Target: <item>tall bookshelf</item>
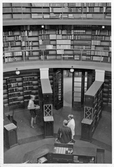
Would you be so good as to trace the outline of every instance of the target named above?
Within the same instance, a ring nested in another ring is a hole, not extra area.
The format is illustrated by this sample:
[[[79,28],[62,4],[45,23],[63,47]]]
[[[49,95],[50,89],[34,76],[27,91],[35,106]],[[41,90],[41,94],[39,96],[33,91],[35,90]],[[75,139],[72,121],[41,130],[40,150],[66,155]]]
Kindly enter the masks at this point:
[[[111,106],[112,102],[112,87],[111,76],[111,72],[107,71],[105,71],[105,76],[103,88],[103,105],[107,106]]]
[[[23,76],[23,86],[24,100],[25,104],[27,102],[28,103],[29,98],[30,100],[30,94],[35,95],[35,102],[38,103],[39,101],[39,96],[38,89],[39,83],[39,79],[37,74],[32,75],[34,74],[30,75],[32,76],[28,75],[29,76]]]
[[[20,77],[15,77],[17,78],[13,77],[15,78],[11,77],[13,78],[8,78],[7,81],[8,95],[9,106],[10,105],[12,105],[16,103],[16,104],[24,102],[23,101],[23,93],[22,89],[23,91],[22,82],[22,78]]]
[[[64,26],[51,26],[47,25],[43,30],[40,26],[28,26],[8,27],[4,27],[3,31],[3,57],[4,63],[19,61],[40,60],[66,60],[85,61],[89,61],[104,62],[111,63],[111,31],[110,26],[105,27],[104,29],[100,26]]]
[[[94,82],[95,78],[95,74],[94,70],[83,70],[75,69],[73,74],[72,87],[73,87],[72,94],[72,105],[74,109],[79,107],[80,109],[80,107],[83,108],[84,104],[84,93],[86,93],[86,92],[92,84]]]
[[[53,84],[53,93],[54,101],[53,102],[54,108],[58,110],[59,109],[62,107],[63,107],[63,70],[61,69],[55,69],[54,73]]]
[[[7,86],[8,88],[7,83],[7,79],[3,79],[3,101],[4,107],[7,107],[9,103],[8,96],[8,90]]]
[[[8,19],[13,19],[11,20],[18,19],[110,19],[111,17],[111,3],[3,3],[3,19],[7,20]]]
[[[30,94],[35,95],[35,103],[39,104],[39,94],[38,90],[39,84],[39,73],[37,72],[24,72],[24,73],[21,71],[22,74],[21,74],[18,76],[13,73],[13,72],[8,75],[9,74],[4,74],[3,83],[3,101],[4,107],[16,105],[22,105],[24,104],[25,108],[28,103],[29,98],[30,100]],[[10,76],[11,75],[13,76]]]
[[[81,123],[82,127],[81,135],[81,139],[91,141],[92,137],[93,134],[98,124],[100,119],[102,116],[102,109],[103,99],[102,101],[103,97],[103,82],[98,81],[94,81],[92,85],[90,87],[85,93],[84,98],[85,99],[84,102],[84,117]]]

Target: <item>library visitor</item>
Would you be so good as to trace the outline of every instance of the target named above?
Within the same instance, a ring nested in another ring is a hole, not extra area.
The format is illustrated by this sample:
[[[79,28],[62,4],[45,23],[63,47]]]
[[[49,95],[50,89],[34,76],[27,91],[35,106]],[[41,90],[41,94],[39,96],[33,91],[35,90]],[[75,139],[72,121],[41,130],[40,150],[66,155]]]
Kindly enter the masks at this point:
[[[56,142],[64,143],[68,143],[71,142],[72,138],[72,136],[71,129],[68,127],[67,126],[68,121],[66,120],[63,121],[63,126],[60,128],[59,128],[57,136],[58,134],[57,138],[58,137],[56,140]]]
[[[71,129],[72,135],[72,139],[74,139],[75,133],[75,123],[74,116],[72,115],[68,115],[68,122],[67,126]]]
[[[36,122],[37,113],[36,115],[36,109],[39,109],[41,107],[39,106],[34,104],[35,96],[33,95],[29,96],[31,97],[28,104],[28,108],[30,112],[31,116],[31,127],[34,128],[34,125]]]

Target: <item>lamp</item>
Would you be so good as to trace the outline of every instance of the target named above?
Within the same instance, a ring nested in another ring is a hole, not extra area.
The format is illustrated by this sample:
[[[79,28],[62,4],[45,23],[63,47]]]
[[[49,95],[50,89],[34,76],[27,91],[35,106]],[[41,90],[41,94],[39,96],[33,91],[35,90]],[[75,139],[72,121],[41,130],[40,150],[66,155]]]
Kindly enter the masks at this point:
[[[104,27],[106,26],[102,26],[102,29],[106,28]]]
[[[44,25],[42,25],[41,28],[44,28]]]
[[[20,72],[17,67],[15,72],[17,76],[18,74],[19,76]]]
[[[75,72],[74,71],[73,65],[70,70],[71,73]]]

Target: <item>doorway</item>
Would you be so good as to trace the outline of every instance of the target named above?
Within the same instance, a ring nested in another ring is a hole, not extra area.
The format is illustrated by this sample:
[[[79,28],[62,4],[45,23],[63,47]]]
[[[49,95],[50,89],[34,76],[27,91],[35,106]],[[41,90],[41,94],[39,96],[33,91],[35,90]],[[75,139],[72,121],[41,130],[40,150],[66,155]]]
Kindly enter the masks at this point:
[[[63,70],[63,106],[66,106],[72,108],[72,73],[67,69],[65,70]]]
[[[95,72],[96,71],[92,70],[76,69],[75,68],[73,73],[70,72],[70,69],[54,69],[54,73],[53,88],[53,104],[55,109],[57,110],[63,107],[64,106],[69,107],[75,109],[83,109],[84,101],[84,94],[91,85],[95,79]]]
[[[84,95],[87,90],[91,85],[94,80],[95,76],[94,78],[95,74],[94,76],[94,70],[87,70],[75,69],[73,75],[73,82],[72,82],[73,84],[72,89],[73,87],[72,92],[73,92],[72,95],[72,107],[75,109],[83,109],[84,103]]]

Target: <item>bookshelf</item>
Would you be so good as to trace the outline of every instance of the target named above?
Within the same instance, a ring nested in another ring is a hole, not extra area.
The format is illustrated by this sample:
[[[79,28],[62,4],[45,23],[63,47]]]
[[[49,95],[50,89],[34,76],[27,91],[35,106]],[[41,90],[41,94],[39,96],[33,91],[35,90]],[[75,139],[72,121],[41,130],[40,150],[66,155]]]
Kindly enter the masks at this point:
[[[53,96],[54,98],[53,105],[56,110],[61,109],[59,108],[63,107],[63,70],[61,69],[55,69],[54,73],[55,75],[54,74],[53,85]]]
[[[84,93],[86,93],[86,92],[90,86],[91,86],[95,79],[95,75],[94,70],[83,70],[75,69],[73,74],[72,87],[72,105],[74,109],[77,109],[78,107],[81,108],[84,106]]]
[[[22,88],[23,90],[22,85],[22,78],[9,78],[7,79],[8,93],[9,105],[12,105],[16,103],[22,103],[23,101],[23,95]]]
[[[81,135],[81,139],[91,141],[93,133],[94,133],[95,129],[98,124],[99,121],[102,116],[102,107],[103,91],[103,82],[98,81],[94,81],[92,85],[90,87],[86,92],[84,96],[85,99],[84,104],[84,117],[81,123],[82,127]]]
[[[4,74],[3,81],[3,101],[4,107],[16,105],[21,105],[26,107],[27,104],[31,94],[35,95],[35,103],[38,104],[39,104],[39,94],[38,90],[39,84],[39,77],[38,72],[32,72],[32,69],[31,72],[25,72],[21,71],[22,74],[18,75],[20,76],[15,75],[12,71],[8,76],[8,74]]]
[[[84,85],[82,83],[82,71],[76,71],[75,69],[73,76],[73,96],[72,94],[73,98],[72,102],[73,100],[73,105],[72,105],[74,109],[75,109],[75,108],[80,106],[81,107],[82,96],[80,95],[82,95],[82,91],[84,87]]]
[[[30,100],[30,94],[35,95],[35,101],[37,104],[39,100],[38,95],[38,85],[39,87],[38,81],[39,79],[37,75],[32,75],[30,76],[24,76],[23,79],[23,88],[24,98],[24,102],[27,102],[28,103],[29,98]]]
[[[100,26],[66,26],[51,26],[47,25],[43,30],[40,25],[28,26],[30,25],[26,26],[19,26],[11,27],[13,26],[3,28],[3,59],[4,63],[19,61],[44,60],[65,60],[86,61],[93,61],[98,62],[111,63],[111,31],[110,26],[105,27],[104,29]]]
[[[8,92],[7,83],[7,79],[4,79],[3,82],[3,99],[4,107],[7,107],[9,102],[8,101]]]
[[[54,73],[53,69],[50,68],[49,71],[49,79],[52,91],[52,104],[54,104],[54,94],[53,96],[54,88]]]
[[[11,19],[13,20],[18,19],[58,19],[107,19],[111,19],[111,3],[3,3],[3,18],[4,20]]]
[[[111,106],[112,102],[111,98],[112,100],[112,87],[111,76],[111,72],[107,71],[105,72],[105,76],[103,88],[103,105],[107,106]]]

